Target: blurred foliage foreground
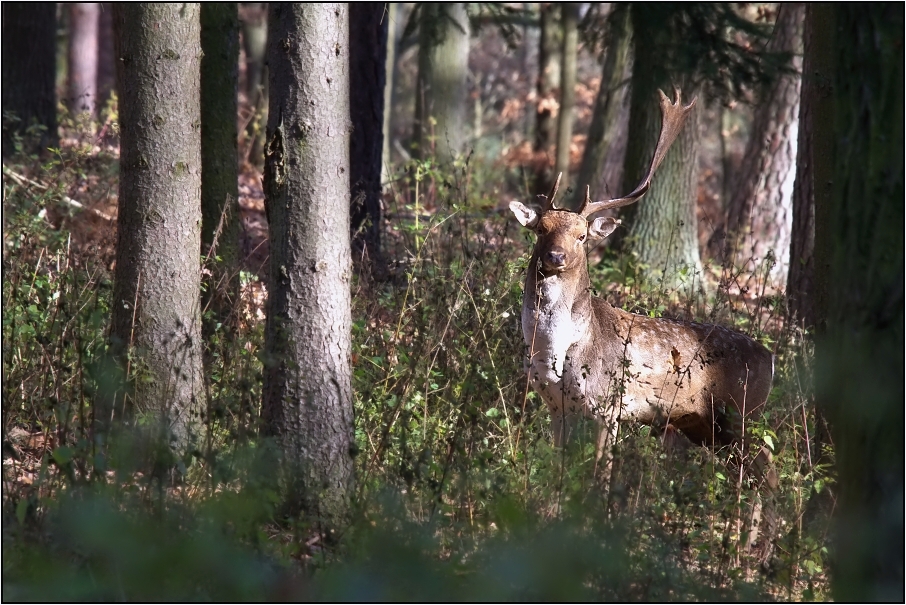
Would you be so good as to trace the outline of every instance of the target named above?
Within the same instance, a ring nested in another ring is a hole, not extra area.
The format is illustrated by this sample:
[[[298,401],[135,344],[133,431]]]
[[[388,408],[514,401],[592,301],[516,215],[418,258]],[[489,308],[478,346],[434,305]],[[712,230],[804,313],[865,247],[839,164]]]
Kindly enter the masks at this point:
[[[830,482],[813,443],[815,420],[807,381],[811,357],[807,337],[784,326],[781,300],[739,301],[727,296],[691,301],[636,285],[622,259],[608,256],[592,270],[596,286],[629,309],[731,322],[765,342],[777,353],[779,370],[766,419],[750,430],[773,449],[782,483],[774,505],[781,520],[772,560],[763,569],[740,548],[742,523],[755,494],[725,462],[726,454],[697,448],[668,456],[646,427],[626,425],[621,433],[613,488],[605,495],[595,480],[593,435],[562,452],[551,447],[548,413],[528,389],[521,368],[521,283],[531,242],[481,191],[493,191],[492,177],[467,163],[441,172],[429,162],[408,165],[392,190],[385,236],[387,278],[377,283],[360,277],[354,292],[354,373],[358,482],[350,526],[335,543],[324,544],[308,525],[283,513],[270,445],[258,437],[257,419],[261,396],[262,288],[257,274],[242,271],[243,299],[230,322],[208,342],[209,403],[205,444],[183,460],[170,460],[141,423],[104,441],[92,435],[92,399],[122,377],[105,361],[114,222],[97,209],[116,192],[116,156],[86,137],[45,158],[21,157],[3,167],[3,594],[9,600],[735,600],[820,599],[827,596],[825,517],[810,521],[806,504]],[[142,380],[141,369],[132,367],[124,380]]]

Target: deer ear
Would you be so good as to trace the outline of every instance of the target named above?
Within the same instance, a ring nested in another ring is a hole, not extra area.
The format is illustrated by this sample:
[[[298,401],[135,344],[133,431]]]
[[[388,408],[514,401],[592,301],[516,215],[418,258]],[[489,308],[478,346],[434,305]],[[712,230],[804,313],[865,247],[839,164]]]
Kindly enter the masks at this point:
[[[512,201],[509,206],[510,209],[520,223],[527,228],[532,229],[537,225],[539,217],[538,213],[520,202],[516,201]]]
[[[593,220],[588,227],[588,236],[593,239],[603,239],[610,235],[621,224],[620,220],[610,217],[601,217]]]

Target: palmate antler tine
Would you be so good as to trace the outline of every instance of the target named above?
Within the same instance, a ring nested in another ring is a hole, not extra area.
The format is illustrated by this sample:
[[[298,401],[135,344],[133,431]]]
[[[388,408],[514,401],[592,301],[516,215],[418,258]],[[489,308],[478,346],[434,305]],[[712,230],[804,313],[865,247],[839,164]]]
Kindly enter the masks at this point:
[[[659,139],[647,173],[637,187],[627,196],[615,199],[592,202],[587,199],[578,213],[586,216],[603,210],[622,207],[636,202],[648,191],[654,174],[662,162],[671,146],[683,128],[686,119],[696,102],[696,97],[686,106],[682,105],[681,91],[674,86],[675,101],[672,101],[660,90],[660,104],[662,115],[662,123]]]
[[[552,209],[557,209],[555,205],[555,197],[559,189],[562,177],[562,172],[558,174],[557,179],[553,185],[551,190],[547,196],[538,196],[545,198],[542,210],[545,211]]]

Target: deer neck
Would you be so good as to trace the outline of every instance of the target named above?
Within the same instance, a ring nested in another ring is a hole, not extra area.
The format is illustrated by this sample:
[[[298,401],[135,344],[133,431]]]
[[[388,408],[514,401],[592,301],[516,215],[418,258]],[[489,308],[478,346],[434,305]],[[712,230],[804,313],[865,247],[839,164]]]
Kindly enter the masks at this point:
[[[561,273],[546,276],[539,272],[539,262],[537,256],[533,256],[527,273],[523,301],[522,324],[525,341],[529,348],[529,364],[550,381],[557,382],[563,374],[563,369],[568,349],[590,335],[594,323],[588,272],[584,263],[575,269]]]

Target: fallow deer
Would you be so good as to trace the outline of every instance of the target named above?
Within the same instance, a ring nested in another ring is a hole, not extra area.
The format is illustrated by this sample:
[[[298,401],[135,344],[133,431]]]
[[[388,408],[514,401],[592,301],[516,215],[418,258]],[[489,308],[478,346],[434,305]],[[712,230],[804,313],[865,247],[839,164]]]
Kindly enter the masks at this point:
[[[555,446],[561,446],[567,439],[579,414],[595,419],[601,426],[598,442],[598,460],[604,455],[603,472],[609,477],[609,455],[621,420],[633,420],[667,431],[675,429],[700,445],[744,445],[744,423],[761,412],[771,388],[774,369],[772,352],[747,336],[721,326],[643,316],[624,311],[591,294],[585,247],[587,241],[608,237],[620,223],[612,218],[588,218],[594,213],[635,203],[648,191],[653,176],[680,131],[696,100],[684,106],[678,89],[673,103],[661,91],[662,128],[647,174],[633,192],[621,198],[592,202],[587,192],[579,211],[558,208],[553,204],[560,178],[537,212],[515,200],[509,206],[519,222],[537,235],[525,280],[521,325],[527,347],[525,367],[529,380],[551,412]],[[770,454],[764,449],[755,462],[774,488],[773,472],[764,473]]]

